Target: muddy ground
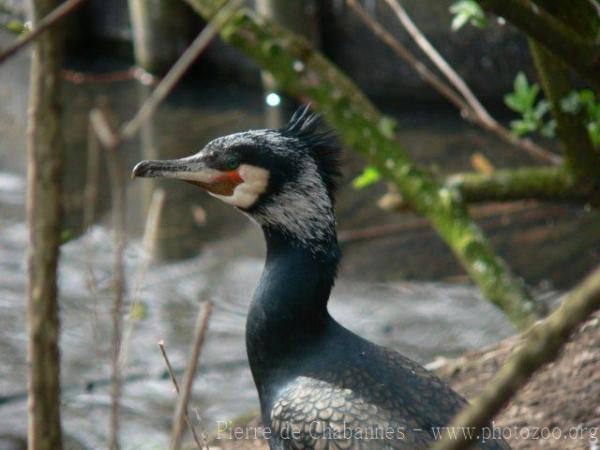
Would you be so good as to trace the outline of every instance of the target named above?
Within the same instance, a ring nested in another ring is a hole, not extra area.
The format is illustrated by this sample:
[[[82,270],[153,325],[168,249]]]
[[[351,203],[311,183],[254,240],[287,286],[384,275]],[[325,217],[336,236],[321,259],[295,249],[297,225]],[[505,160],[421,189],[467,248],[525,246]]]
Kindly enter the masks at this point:
[[[493,425],[508,438],[513,450],[547,449],[574,450],[593,450],[600,448],[597,443],[600,426],[600,312],[586,322],[573,336],[556,361],[546,366],[535,375],[494,421]],[[493,346],[452,360],[438,360],[431,364],[439,375],[448,381],[453,388],[469,399],[477,396],[498,371],[507,357],[519,342],[518,337],[512,337]],[[264,440],[220,440],[211,442],[211,448],[218,447],[228,450],[256,448],[266,450],[268,446]],[[238,424],[251,427],[258,425],[258,419],[254,417]]]

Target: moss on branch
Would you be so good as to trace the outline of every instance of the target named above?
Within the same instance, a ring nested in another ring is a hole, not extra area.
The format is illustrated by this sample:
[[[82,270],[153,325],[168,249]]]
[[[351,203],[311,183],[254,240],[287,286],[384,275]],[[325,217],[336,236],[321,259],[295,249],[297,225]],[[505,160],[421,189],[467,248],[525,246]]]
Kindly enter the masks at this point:
[[[516,169],[498,170],[491,174],[475,173],[468,173],[452,175],[446,179],[445,185],[459,193],[465,203],[473,203],[520,200],[527,199],[546,201],[568,201],[583,202],[590,201],[594,192],[590,187],[581,185],[569,171],[561,167],[530,167]]]
[[[531,0],[477,0],[484,9],[504,18],[520,29],[571,67],[590,83],[600,89],[600,44],[597,33],[595,37],[581,35],[581,30],[589,30],[589,20],[584,28],[578,28],[576,24],[569,26],[565,21],[554,16],[546,9],[539,6]],[[570,13],[571,18],[574,13]]]
[[[600,175],[600,153],[595,150],[588,133],[582,113],[572,114],[564,112],[562,108],[562,100],[574,91],[574,86],[570,79],[568,69],[556,56],[531,39],[529,45],[546,98],[550,101],[552,113],[557,123],[557,134],[563,146],[566,166],[574,175],[578,179],[585,183],[596,183]]]
[[[416,165],[396,138],[394,121],[380,113],[359,89],[329,61],[312,47],[307,41],[292,34],[266,19],[258,17],[246,8],[239,11],[222,32],[222,37],[246,53],[274,76],[282,88],[297,97],[314,102],[347,144],[367,158],[387,178],[395,183],[410,206],[429,219],[436,230],[452,250],[487,298],[504,311],[517,327],[525,328],[540,315],[540,306],[533,301],[520,280],[514,277],[508,267],[493,251],[479,228],[471,219],[459,196],[453,195],[453,191],[439,184],[430,173]],[[209,0],[187,0],[190,5],[205,18],[211,17],[218,9],[220,2]]]
[[[575,31],[583,36],[593,40],[600,37],[600,14],[598,14],[600,7],[593,4],[594,0],[532,0],[537,4],[572,28]]]

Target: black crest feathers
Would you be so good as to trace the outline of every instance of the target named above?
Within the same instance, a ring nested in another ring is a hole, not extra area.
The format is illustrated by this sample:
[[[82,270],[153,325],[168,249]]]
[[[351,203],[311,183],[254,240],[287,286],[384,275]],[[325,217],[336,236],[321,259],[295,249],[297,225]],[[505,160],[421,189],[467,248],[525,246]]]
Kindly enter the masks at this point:
[[[282,135],[299,140],[302,146],[310,155],[315,161],[319,172],[324,182],[329,193],[332,198],[337,187],[337,182],[341,175],[339,162],[341,149],[334,134],[330,130],[322,131],[318,130],[322,123],[321,116],[310,111],[310,105],[303,105],[297,109],[286,126],[280,130]]]

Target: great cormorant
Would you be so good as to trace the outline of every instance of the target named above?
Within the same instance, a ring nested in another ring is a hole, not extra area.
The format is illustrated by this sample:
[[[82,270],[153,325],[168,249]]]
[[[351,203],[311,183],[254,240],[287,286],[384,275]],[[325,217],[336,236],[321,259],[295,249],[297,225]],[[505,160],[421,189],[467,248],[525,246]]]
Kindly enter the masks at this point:
[[[177,160],[141,161],[133,170],[133,176],[175,178],[200,186],[219,199],[238,208],[262,227],[267,245],[266,263],[248,313],[246,329],[246,343],[249,362],[260,400],[263,424],[270,433],[269,443],[272,449],[427,449],[466,402],[445,383],[415,362],[392,350],[373,344],[343,327],[330,316],[327,305],[340,257],[334,214],[334,193],[339,172],[339,148],[331,134],[318,131],[319,118],[304,107],[295,113],[286,127],[276,130],[254,130],[228,135],[209,142],[204,149],[189,157]],[[482,449],[495,450],[510,448],[503,440],[493,439],[476,444]]]

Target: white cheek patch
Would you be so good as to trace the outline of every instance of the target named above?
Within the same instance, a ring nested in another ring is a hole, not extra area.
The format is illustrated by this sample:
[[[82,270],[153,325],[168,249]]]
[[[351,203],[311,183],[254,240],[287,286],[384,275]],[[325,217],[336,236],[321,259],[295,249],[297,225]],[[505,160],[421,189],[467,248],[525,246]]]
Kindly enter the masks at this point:
[[[215,197],[231,205],[241,208],[246,209],[250,207],[258,200],[259,196],[265,192],[267,188],[269,179],[269,173],[266,169],[246,164],[242,164],[238,171],[240,176],[244,181],[236,186],[232,194],[228,196],[210,193]]]

